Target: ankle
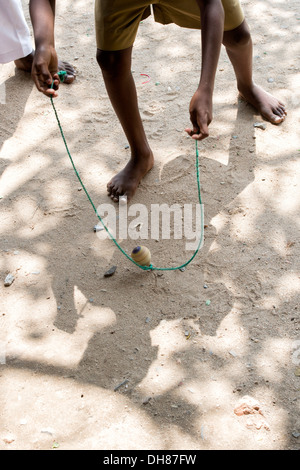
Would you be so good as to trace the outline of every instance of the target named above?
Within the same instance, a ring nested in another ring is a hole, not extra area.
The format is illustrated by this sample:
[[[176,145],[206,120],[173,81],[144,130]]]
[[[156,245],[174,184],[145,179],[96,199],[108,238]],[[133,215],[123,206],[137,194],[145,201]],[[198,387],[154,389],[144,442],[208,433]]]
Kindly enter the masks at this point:
[[[240,94],[243,95],[251,93],[252,94],[256,86],[254,82],[252,81],[250,82],[244,83],[239,82],[237,83],[237,87]]]
[[[33,50],[30,54],[25,57],[18,59],[17,58],[14,62],[17,68],[24,71],[31,72],[31,69],[33,61],[34,56],[34,52]]]
[[[135,161],[144,160],[146,160],[152,157],[152,153],[151,149],[147,143],[146,144],[130,146],[131,150],[131,159]]]
[[[130,161],[134,166],[143,167],[148,167],[153,165],[154,159],[153,154],[150,148],[149,147],[142,150],[136,151],[132,151],[131,154]]]

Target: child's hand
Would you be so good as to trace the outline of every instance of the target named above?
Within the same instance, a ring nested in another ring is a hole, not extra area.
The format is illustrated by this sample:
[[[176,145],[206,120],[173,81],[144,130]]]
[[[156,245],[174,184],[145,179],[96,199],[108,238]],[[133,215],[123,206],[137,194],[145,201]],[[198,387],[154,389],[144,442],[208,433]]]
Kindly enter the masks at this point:
[[[59,77],[57,72],[58,70],[58,62],[56,52],[53,48],[41,48],[36,49],[35,53],[32,68],[32,77],[37,88],[41,92],[47,96],[50,97],[50,96],[55,97],[59,94],[57,92],[60,82]]]
[[[199,87],[192,98],[189,109],[190,114],[190,118],[193,128],[186,128],[185,130],[193,139],[198,140],[202,140],[209,136],[209,132],[208,127],[212,120],[212,97],[211,93],[201,90]]]

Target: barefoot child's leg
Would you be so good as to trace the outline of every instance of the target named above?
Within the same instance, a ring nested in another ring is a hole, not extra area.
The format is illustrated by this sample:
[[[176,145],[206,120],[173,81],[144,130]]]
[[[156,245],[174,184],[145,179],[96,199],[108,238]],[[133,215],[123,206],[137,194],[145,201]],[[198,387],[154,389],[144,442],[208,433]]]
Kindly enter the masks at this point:
[[[152,6],[155,21],[165,24],[174,23],[181,27],[202,29],[202,41],[203,57],[200,83],[192,111],[198,126],[207,128],[211,121],[211,107],[214,76],[222,38],[236,75],[238,89],[242,97],[254,106],[264,118],[275,124],[282,122],[286,114],[284,105],[253,82],[252,75],[252,41],[239,0],[213,0],[209,2],[198,0],[187,2],[183,0],[162,0],[155,2],[144,0],[95,0],[95,15],[97,46],[97,58],[111,102],[127,137],[131,150],[131,158],[126,167],[108,183],[108,193],[114,201],[118,201],[120,196],[125,195],[130,200],[134,194],[140,181],[153,166],[153,156],[146,138],[138,107],[135,84],[131,72],[131,59],[132,49],[140,21],[151,14],[150,6]],[[200,135],[207,137],[207,132]],[[194,135],[192,130],[189,134]]]
[[[131,55],[132,47],[118,51],[102,51],[98,49],[97,54],[97,59],[102,71],[103,77],[110,100],[124,131],[131,149],[131,159],[122,171],[115,176],[108,184],[107,188],[109,194],[114,201],[118,201],[119,196],[125,195],[129,201],[134,194],[140,181],[153,166],[153,157],[152,152],[147,141],[139,111],[138,106],[136,90],[131,71]]]
[[[97,60],[102,72],[104,81],[110,100],[127,138],[131,151],[131,157],[124,169],[114,176],[107,186],[108,195],[117,203],[120,196],[126,196],[128,201],[132,198],[141,180],[152,167],[154,162],[153,155],[148,143],[139,111],[136,89],[131,70],[132,47],[141,21],[150,15],[150,1],[140,0],[131,0],[126,2],[122,0],[95,0],[95,15],[97,46]]]
[[[252,56],[253,52],[251,36],[245,19],[242,24],[233,30],[224,32],[223,42],[234,69],[237,80],[237,87],[242,98],[248,102],[266,119],[272,123],[277,124],[281,122],[285,119],[286,113],[284,105],[274,97],[253,82],[252,67]]]

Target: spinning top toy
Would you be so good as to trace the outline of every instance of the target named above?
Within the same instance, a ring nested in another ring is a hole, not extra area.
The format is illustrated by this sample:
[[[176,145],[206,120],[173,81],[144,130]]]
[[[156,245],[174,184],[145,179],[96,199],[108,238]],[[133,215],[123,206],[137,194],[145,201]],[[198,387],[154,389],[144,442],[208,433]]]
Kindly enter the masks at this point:
[[[132,259],[138,264],[141,266],[150,266],[151,262],[151,254],[148,248],[144,246],[138,246],[133,249],[133,250],[131,254]]]

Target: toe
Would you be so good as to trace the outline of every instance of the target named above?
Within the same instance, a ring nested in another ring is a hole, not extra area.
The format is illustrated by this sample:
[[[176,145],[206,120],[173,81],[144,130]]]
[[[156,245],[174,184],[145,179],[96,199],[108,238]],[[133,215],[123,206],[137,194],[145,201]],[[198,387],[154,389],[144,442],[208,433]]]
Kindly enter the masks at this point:
[[[73,83],[76,77],[76,74],[74,70],[73,72],[70,70],[66,70],[67,74],[65,77],[64,82],[65,84],[69,84]]]
[[[280,105],[279,108],[282,115],[285,116],[287,115],[286,109],[284,105]]]
[[[67,62],[61,61],[58,62],[58,67],[59,71],[63,71],[67,72],[67,74],[64,79],[64,83],[66,84],[70,84],[71,83],[75,80],[76,76],[76,72],[72,65]]]
[[[110,181],[107,185],[107,191],[110,195],[113,191],[114,185],[112,181]]]
[[[65,84],[69,84],[73,83],[76,77],[75,75],[70,75],[68,73],[64,81]]]
[[[263,117],[273,124],[278,124],[284,121],[286,114],[285,109],[280,106],[276,104],[276,105],[268,107],[266,106],[262,109],[262,113],[261,113]]]
[[[108,194],[111,198],[113,201],[117,202],[120,194],[120,188],[113,182],[112,182],[108,184],[108,189],[107,187]]]
[[[281,115],[277,114],[274,113],[270,118],[270,122],[276,124],[277,124],[281,123],[285,118],[285,116],[280,114]]]
[[[64,68],[67,72],[71,74],[75,74],[75,70],[74,68],[71,64],[64,62]]]
[[[115,202],[118,202],[118,195],[116,194],[112,194],[110,195],[111,199]]]

